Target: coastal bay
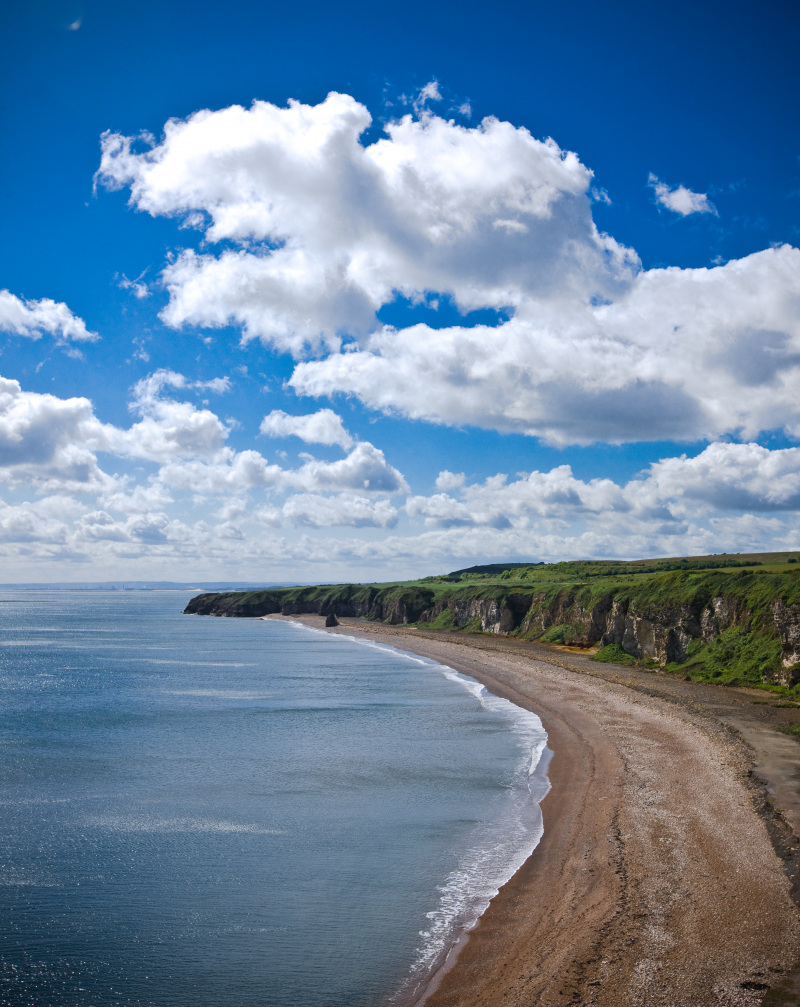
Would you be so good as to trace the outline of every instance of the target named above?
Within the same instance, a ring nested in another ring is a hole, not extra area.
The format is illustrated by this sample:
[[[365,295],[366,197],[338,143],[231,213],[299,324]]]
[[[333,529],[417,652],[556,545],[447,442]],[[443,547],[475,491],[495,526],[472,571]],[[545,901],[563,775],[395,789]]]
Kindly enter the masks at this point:
[[[343,619],[331,632],[378,641],[447,664],[542,718],[554,754],[549,771],[553,788],[543,802],[544,836],[531,857],[501,890],[473,930],[462,937],[419,1001],[429,1007],[516,1004],[679,1007],[797,1002],[793,968],[799,956],[800,920],[792,889],[795,882],[797,781],[788,769],[795,742],[777,732],[782,714],[749,690],[711,687],[632,669],[592,664],[579,655],[512,640],[459,636]],[[301,615],[303,622],[322,628],[324,619]]]
[[[529,767],[546,742],[539,719],[433,662],[285,623],[183,618],[188,593],[162,592],[0,591],[0,846],[4,849],[0,874],[0,1000],[8,1007],[215,1007],[373,1007],[401,994],[410,1000],[460,922],[475,920],[539,839],[542,817],[528,794]]]

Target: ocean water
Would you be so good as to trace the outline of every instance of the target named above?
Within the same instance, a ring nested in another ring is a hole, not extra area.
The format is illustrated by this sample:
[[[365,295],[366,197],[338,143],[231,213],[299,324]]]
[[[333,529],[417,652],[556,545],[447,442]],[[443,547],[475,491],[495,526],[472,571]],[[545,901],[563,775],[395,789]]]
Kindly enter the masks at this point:
[[[542,771],[546,737],[539,720],[447,668],[397,651],[276,621],[183,617],[190,592],[5,592],[0,595],[0,1004],[42,1007],[141,1005],[197,1007],[367,1007],[407,1003],[464,926],[474,922],[496,890],[526,858],[542,834],[538,803],[548,786]]]

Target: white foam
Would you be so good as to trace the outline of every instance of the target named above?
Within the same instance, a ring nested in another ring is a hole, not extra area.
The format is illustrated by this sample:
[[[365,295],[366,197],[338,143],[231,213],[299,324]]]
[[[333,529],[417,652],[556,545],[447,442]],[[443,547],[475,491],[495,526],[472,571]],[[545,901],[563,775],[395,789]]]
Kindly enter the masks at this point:
[[[518,768],[517,779],[501,813],[494,821],[480,825],[473,832],[469,848],[461,855],[458,866],[438,889],[441,894],[438,906],[427,914],[432,926],[419,934],[424,940],[418,949],[407,980],[397,993],[396,999],[406,999],[413,988],[421,989],[428,978],[443,961],[461,934],[472,929],[500,889],[516,872],[534,851],[543,834],[543,821],[539,803],[549,791],[550,785],[546,772],[552,753],[547,747],[547,735],[538,716],[488,692],[479,682],[446,668],[447,677],[459,682],[477,697],[484,707],[508,716],[512,730],[519,734],[523,743],[524,761]]]

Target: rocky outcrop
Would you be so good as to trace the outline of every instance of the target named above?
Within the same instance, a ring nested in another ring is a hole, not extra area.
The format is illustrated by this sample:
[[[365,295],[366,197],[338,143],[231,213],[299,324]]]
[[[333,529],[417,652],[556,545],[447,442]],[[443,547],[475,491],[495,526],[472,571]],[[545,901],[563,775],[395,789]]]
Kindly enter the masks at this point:
[[[614,601],[606,618],[606,628],[600,639],[601,645],[619,644],[626,653],[634,657],[653,661],[662,666],[668,663],[680,663],[686,659],[689,643],[701,634],[702,615],[693,605],[659,609],[645,614],[633,610],[628,602]]]
[[[455,628],[462,628],[475,621],[482,632],[500,635],[508,635],[518,630],[532,603],[532,596],[524,594],[511,594],[502,598],[447,598],[420,614],[418,621],[423,624],[433,622],[444,613],[450,611]]]
[[[703,642],[707,643],[716,638],[723,630],[732,626],[741,624],[749,615],[746,610],[742,610],[734,597],[714,596],[701,614],[700,623],[700,634]]]
[[[800,605],[788,605],[781,599],[776,599],[772,606],[773,617],[780,639],[782,648],[781,661],[781,672],[778,676],[778,680],[782,685],[793,686],[800,678]]]

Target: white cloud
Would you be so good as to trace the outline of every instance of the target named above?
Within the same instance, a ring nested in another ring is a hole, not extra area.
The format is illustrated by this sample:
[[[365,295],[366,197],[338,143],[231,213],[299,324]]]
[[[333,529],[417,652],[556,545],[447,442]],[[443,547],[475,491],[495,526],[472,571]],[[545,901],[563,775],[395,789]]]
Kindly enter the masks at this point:
[[[269,465],[259,453],[253,450],[236,452],[229,448],[223,448],[215,453],[211,459],[192,459],[168,462],[160,468],[159,480],[170,489],[189,491],[199,495],[233,492],[256,488],[277,487],[282,483],[286,471],[275,465]]]
[[[447,491],[459,488],[464,485],[466,478],[465,473],[453,473],[448,470],[442,470],[439,474],[436,480],[436,488],[442,491]]]
[[[472,525],[478,522],[465,504],[454,499],[445,493],[440,493],[430,497],[414,496],[409,498],[406,503],[406,510],[410,517],[423,517],[426,523],[441,527],[448,527],[462,525]]]
[[[260,434],[274,438],[296,436],[305,442],[339,446],[346,450],[352,446],[354,442],[352,437],[345,429],[341,418],[330,409],[325,408],[311,414],[296,416],[290,415],[281,410],[274,410],[264,418],[260,426]]]
[[[569,556],[641,556],[800,547],[800,447],[771,451],[755,444],[713,443],[694,458],[664,458],[627,482],[577,478],[568,465],[508,477],[502,473],[472,484],[452,473],[442,473],[442,488],[430,496],[408,496],[401,532],[369,537],[346,529],[399,527],[397,508],[388,497],[391,491],[363,493],[353,487],[367,457],[380,464],[383,456],[372,446],[358,445],[339,469],[311,459],[294,471],[267,465],[258,453],[222,448],[218,457],[171,460],[150,477],[126,476],[83,502],[57,490],[42,499],[16,504],[0,503],[0,553],[5,571],[44,569],[92,569],[97,580],[110,576],[171,577],[177,567],[221,576],[313,579],[316,565],[324,561],[329,576],[342,579],[383,576],[388,562],[398,576],[413,576],[504,557],[553,560]],[[381,470],[385,480],[393,473],[383,460]],[[337,538],[318,533],[338,526]]]
[[[24,545],[35,546],[46,549],[52,545],[63,545],[68,541],[69,527],[65,522],[54,517],[35,504],[26,504],[22,506],[10,506],[0,500],[0,543],[7,543],[11,542]]]
[[[102,493],[99,498],[101,504],[104,509],[129,515],[134,514],[144,514],[154,511],[162,511],[175,501],[163,482],[155,482],[130,486],[127,480],[118,480],[113,486]]]
[[[575,155],[561,150],[552,140],[536,141],[527,130],[490,118],[470,129],[428,114],[418,121],[409,116],[386,126],[387,137],[364,148],[358,138],[371,122],[368,110],[348,96],[333,93],[317,107],[291,102],[286,109],[258,101],[247,110],[236,106],[216,112],[202,111],[184,121],[170,120],[161,143],[137,155],[130,137],[106,133],[98,178],[109,187],[131,186],[131,204],[154,215],[203,217],[207,245],[225,240],[240,245],[215,254],[184,251],[163,272],[171,300],[162,317],[169,325],[242,326],[246,340],[255,337],[299,355],[308,347],[337,350],[343,333],[362,338],[375,327],[375,312],[399,293],[412,299],[429,290],[447,292],[462,309],[515,306],[528,296],[585,301],[623,291],[638,268],[637,258],[594,227],[587,193],[592,176]],[[435,88],[427,86],[426,97],[433,100]]]
[[[627,513],[632,507],[626,500],[623,488],[606,479],[597,479],[586,483],[575,478],[569,465],[561,465],[545,473],[536,471],[509,482],[506,475],[500,474],[487,479],[482,483],[456,486],[460,500],[444,492],[428,497],[410,497],[405,507],[410,515],[423,517],[428,525],[445,528],[460,525],[490,526],[499,529],[514,527],[527,529],[533,521],[542,518],[558,522],[574,520],[576,515],[601,514],[606,520],[613,511]]]
[[[694,214],[709,214],[718,215],[715,207],[706,194],[694,192],[682,185],[671,188],[651,173],[648,183],[653,189],[657,203],[682,216],[686,216]]]
[[[413,102],[413,106],[414,110],[417,115],[425,115],[428,111],[428,104],[431,102],[439,102],[443,99],[439,89],[439,82],[434,79],[422,87]]]
[[[129,290],[137,299],[142,300],[148,298],[152,292],[149,288],[146,283],[142,282],[143,274],[133,280],[129,279],[125,274],[121,274],[115,277],[117,284],[120,289]]]
[[[183,375],[167,370],[159,370],[134,385],[131,409],[141,414],[142,419],[127,430],[107,427],[100,448],[122,457],[138,458],[159,462],[167,461],[173,458],[215,454],[221,450],[228,435],[228,428],[210,409],[198,409],[191,403],[163,398],[164,388],[208,390],[219,393],[229,390],[228,378],[218,378],[203,382],[189,382]]]
[[[54,301],[48,298],[37,300],[23,300],[6,290],[0,290],[0,330],[38,340],[45,333],[55,336],[58,342],[62,344],[72,341],[77,342],[91,342],[99,339],[98,334],[88,330],[84,321],[72,313],[66,304]]]
[[[800,448],[770,450],[753,443],[746,444],[714,443],[693,459],[682,457],[664,459],[650,467],[646,483],[656,487],[661,498],[674,498],[715,508],[721,511],[739,510],[754,511],[800,511]]]
[[[365,147],[359,138],[371,121],[366,108],[347,95],[333,93],[319,105],[253,103],[168,122],[162,141],[137,154],[131,137],[106,134],[99,177],[109,187],[130,186],[132,205],[151,214],[190,218],[204,233],[203,252],[181,251],[163,272],[171,298],[163,316],[168,325],[241,326],[244,339],[256,338],[301,357],[312,349],[319,358],[299,362],[290,383],[302,395],[352,394],[371,408],[433,422],[522,432],[557,444],[757,436],[760,431],[780,428],[800,436],[800,251],[785,245],[710,269],[641,269],[637,255],[598,231],[592,218],[592,204],[603,197],[588,168],[552,140],[535,140],[528,131],[489,117],[472,129],[426,112],[388,124],[383,138]],[[434,329],[424,324],[398,329],[378,325],[375,312],[399,295],[414,301],[451,297],[460,310],[495,309],[509,317],[503,324]],[[678,213],[714,212],[706,197],[682,187],[670,188],[653,176],[655,196]],[[433,81],[423,97],[434,101],[439,89]]]
[[[96,491],[109,486],[109,479],[100,472],[93,448],[106,437],[106,429],[95,417],[91,402],[84,398],[61,399],[53,395],[25,392],[17,381],[0,377],[0,480],[13,483],[30,482],[50,492],[57,485],[68,486],[71,492]]]
[[[421,324],[399,331],[385,327],[366,340],[362,349],[298,364],[289,383],[302,395],[352,394],[371,408],[451,425],[471,425],[538,436],[556,444],[713,438],[729,432],[753,438],[759,431],[784,427],[791,435],[800,436],[800,251],[785,245],[710,269],[654,269],[642,274],[627,293],[608,305],[548,308],[523,306],[510,321],[495,327],[433,329]]]
[[[383,452],[368,442],[359,442],[345,458],[334,462],[308,461],[296,472],[288,473],[285,477],[287,484],[303,488],[311,492],[322,490],[340,491],[351,490],[362,492],[394,494],[408,492],[408,485],[402,474],[387,463]]]
[[[266,488],[282,491],[301,490],[311,493],[357,491],[361,493],[392,494],[408,492],[408,486],[401,473],[387,463],[383,452],[368,442],[361,442],[344,458],[331,463],[309,458],[299,469],[286,469],[274,464],[268,464],[261,454],[252,450],[237,452],[230,448],[221,448],[208,459],[198,458],[169,461],[160,468],[159,478],[168,488],[206,494]]]
[[[293,524],[315,527],[343,526],[358,527],[393,527],[397,522],[397,511],[387,499],[375,500],[360,496],[343,494],[332,497],[312,494],[300,494],[288,498],[282,509],[282,516]]]
[[[128,537],[123,528],[119,526],[112,516],[104,511],[94,511],[83,515],[76,524],[76,530],[77,536],[86,542],[111,541],[122,542],[127,541]]]
[[[480,483],[452,485],[457,497],[443,491],[429,497],[413,496],[406,501],[406,510],[411,517],[422,517],[427,525],[439,528],[480,527],[550,535],[565,528],[599,535],[603,531],[614,539],[617,554],[631,554],[624,544],[628,535],[653,542],[672,534],[684,535],[690,525],[705,525],[707,531],[723,517],[730,523],[743,513],[782,512],[796,515],[800,510],[800,448],[770,450],[755,444],[713,443],[692,459],[682,456],[660,460],[625,485],[599,478],[586,481],[576,478],[567,464],[545,472],[533,471],[510,481],[504,473],[493,476]]]
[[[163,398],[163,388],[210,388],[219,391],[227,390],[227,379],[215,379],[210,382],[189,382],[181,375],[167,371],[159,371],[134,386],[132,406],[143,418],[127,429],[100,422],[87,398],[61,399],[53,395],[24,391],[18,381],[0,377],[0,481],[33,485],[43,492],[53,492],[58,487],[71,492],[101,492],[110,499],[123,499],[126,484],[101,471],[96,455],[103,453],[120,458],[145,460],[156,464],[182,459],[224,456],[227,427],[209,409],[198,409],[190,403]]]

